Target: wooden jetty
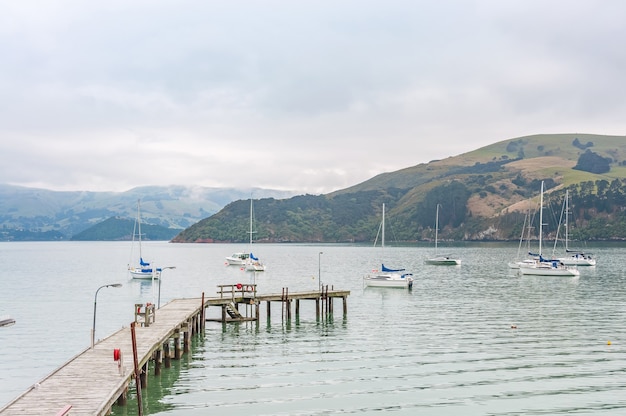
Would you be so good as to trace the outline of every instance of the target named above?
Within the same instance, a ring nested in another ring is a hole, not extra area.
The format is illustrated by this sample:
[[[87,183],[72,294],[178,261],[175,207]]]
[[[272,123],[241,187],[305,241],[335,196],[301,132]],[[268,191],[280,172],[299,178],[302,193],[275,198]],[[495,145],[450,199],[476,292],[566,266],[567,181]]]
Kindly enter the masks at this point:
[[[169,367],[172,359],[177,359],[190,350],[192,335],[203,332],[206,320],[206,308],[220,307],[222,311],[220,321],[224,323],[259,319],[259,309],[261,302],[267,302],[267,320],[271,317],[271,302],[281,302],[287,319],[292,319],[291,306],[294,301],[298,317],[300,300],[314,300],[316,304],[316,314],[318,319],[322,313],[332,314],[334,298],[343,298],[343,314],[347,314],[347,296],[351,292],[324,288],[320,291],[290,293],[285,287],[280,294],[258,295],[256,285],[237,285],[218,285],[218,297],[205,298],[176,299],[157,309],[152,305],[135,304],[135,321],[127,328],[123,328],[75,356],[15,399],[0,409],[0,415],[108,415],[114,403],[125,404],[130,385],[146,387],[149,363],[153,363],[154,375],[159,375],[163,366]],[[239,311],[240,305],[248,305],[254,316],[246,316]],[[141,404],[141,389],[136,390]]]

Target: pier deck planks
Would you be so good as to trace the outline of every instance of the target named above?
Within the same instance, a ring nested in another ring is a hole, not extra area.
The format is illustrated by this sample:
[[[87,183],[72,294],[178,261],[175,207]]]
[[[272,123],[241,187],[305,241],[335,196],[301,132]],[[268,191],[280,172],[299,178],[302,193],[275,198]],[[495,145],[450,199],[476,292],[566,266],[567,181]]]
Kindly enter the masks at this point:
[[[87,349],[70,360],[0,410],[0,415],[54,415],[66,405],[71,405],[70,415],[106,415],[117,398],[124,392],[134,375],[131,332],[129,327],[124,328],[95,344],[94,349]],[[148,327],[136,326],[136,334],[138,358],[142,365],[150,358],[153,351],[158,348],[176,332],[190,318],[201,311],[201,298],[175,300],[157,310],[155,322]],[[113,358],[113,349],[120,349],[123,357],[123,371],[121,375],[117,363]]]
[[[86,415],[105,415],[109,413],[112,406],[127,388],[134,377],[134,370],[131,333],[130,327],[125,327],[95,344],[93,349],[89,348],[74,357],[9,403],[0,410],[1,416],[22,415],[30,416],[55,415],[67,405],[73,406],[68,413],[73,416]],[[152,353],[159,348],[178,331],[183,332],[183,328],[191,318],[200,314],[202,307],[202,298],[175,299],[154,312],[157,319],[147,327],[136,325],[137,354],[140,368],[152,357]],[[222,297],[205,299],[204,307],[216,306],[235,301],[241,303],[252,300],[259,302],[305,299],[322,299],[320,292],[294,292],[286,294],[269,294],[263,295],[244,292],[233,298]],[[330,298],[346,298],[351,292],[339,290],[328,290],[323,295]],[[123,363],[121,374],[113,355],[115,348],[122,351]]]

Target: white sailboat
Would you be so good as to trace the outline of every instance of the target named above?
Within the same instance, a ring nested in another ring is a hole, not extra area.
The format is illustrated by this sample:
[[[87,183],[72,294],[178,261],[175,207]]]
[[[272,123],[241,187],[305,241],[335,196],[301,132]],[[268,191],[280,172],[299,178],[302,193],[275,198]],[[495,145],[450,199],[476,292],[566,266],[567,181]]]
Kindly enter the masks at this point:
[[[436,211],[435,237],[435,256],[431,258],[425,259],[425,264],[432,265],[461,265],[461,260],[452,257],[448,255],[438,255],[438,230],[439,210],[440,204],[437,204]]]
[[[405,269],[394,269],[388,268],[383,264],[381,264],[381,270],[365,276],[364,281],[365,286],[374,287],[408,288],[412,288],[413,280],[411,273],[404,273]],[[381,240],[381,246],[384,253],[385,235],[385,206],[383,203],[382,210],[382,221],[379,229],[382,231]]]
[[[249,253],[240,252],[236,252],[231,255],[226,257],[226,264],[230,266],[232,265],[236,266],[240,266],[245,265],[247,260],[249,257]]]
[[[523,275],[552,276],[579,276],[580,272],[576,269],[565,265],[558,261],[557,259],[551,260],[543,258],[542,253],[543,216],[543,201],[544,183],[542,180],[541,185],[540,203],[539,212],[539,233],[538,237],[539,243],[539,251],[537,254],[529,253],[531,255],[536,257],[536,260],[531,264],[520,266],[519,272]]]
[[[255,231],[253,231],[253,202],[251,197],[250,202],[250,232],[249,230],[250,238],[250,253],[248,257],[245,262],[245,270],[248,271],[255,271],[253,272],[265,271],[266,265],[259,260],[259,258],[255,257],[252,251],[253,239],[253,235]]]
[[[137,202],[137,214],[133,231],[131,251],[131,262],[133,261],[135,244],[137,244],[138,250],[138,264],[134,265],[128,264],[128,269],[130,274],[133,279],[157,279],[160,277],[161,269],[152,267],[150,262],[145,261],[143,257],[142,248],[141,216],[140,207],[140,199]]]
[[[530,236],[532,228],[532,220],[530,214],[530,207],[525,216],[524,222],[522,228],[516,259],[508,264],[510,269],[519,269],[520,267],[531,266],[535,263],[535,259],[531,258],[527,258],[521,259],[522,246],[525,242],[527,254],[530,250]]]
[[[569,210],[570,212],[569,203],[569,190],[566,190],[566,194],[564,203],[565,219],[564,225],[565,231],[565,236],[564,240],[565,244],[565,252],[567,256],[557,258],[562,263],[568,266],[596,266],[596,259],[589,254],[579,250],[571,250],[569,247]],[[558,241],[558,237],[555,241],[555,248]]]

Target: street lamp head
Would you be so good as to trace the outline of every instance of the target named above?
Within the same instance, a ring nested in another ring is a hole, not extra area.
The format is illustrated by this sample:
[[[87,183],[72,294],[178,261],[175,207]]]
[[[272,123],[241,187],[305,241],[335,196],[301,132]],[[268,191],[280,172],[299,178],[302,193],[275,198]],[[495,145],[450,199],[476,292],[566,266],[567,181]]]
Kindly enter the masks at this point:
[[[94,297],[93,324],[91,334],[91,348],[93,348],[95,343],[95,334],[96,316],[96,312],[97,296],[99,291],[103,288],[109,287],[113,287],[117,288],[122,287],[122,283],[115,283],[113,284],[108,284],[100,286],[96,291]]]

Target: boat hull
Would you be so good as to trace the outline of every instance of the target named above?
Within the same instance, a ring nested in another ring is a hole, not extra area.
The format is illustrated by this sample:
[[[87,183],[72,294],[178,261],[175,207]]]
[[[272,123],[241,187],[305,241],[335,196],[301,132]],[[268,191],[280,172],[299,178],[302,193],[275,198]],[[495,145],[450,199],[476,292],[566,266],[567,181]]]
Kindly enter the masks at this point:
[[[364,278],[365,285],[369,287],[378,287],[401,288],[412,288],[413,278],[409,276],[397,275],[388,275],[369,275]]]
[[[437,257],[425,260],[425,264],[432,265],[445,265],[450,266],[459,265],[461,264],[461,260],[448,257]]]
[[[240,266],[245,265],[247,260],[248,260],[248,254],[246,253],[234,253],[234,254],[228,257],[226,257],[226,261],[228,265],[236,266]]]
[[[595,266],[597,261],[593,258],[582,258],[570,257],[566,257],[564,258],[559,258],[558,260],[567,266]]]
[[[520,267],[519,272],[523,275],[546,276],[559,276],[572,277],[579,276],[580,272],[574,268],[564,267],[554,267],[551,265],[545,265],[541,264],[533,267]]]
[[[155,272],[151,271],[146,271],[135,269],[129,269],[129,272],[132,278],[135,279],[150,280],[159,278],[160,272],[158,271]]]
[[[255,271],[253,272],[265,271],[265,265],[258,262],[253,262],[255,263],[247,263],[245,267],[245,270],[248,271]]]
[[[534,267],[535,261],[530,259],[525,260],[513,262],[508,263],[510,269],[519,269],[523,267]]]

